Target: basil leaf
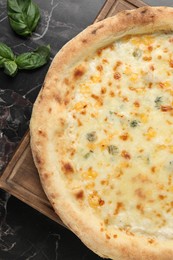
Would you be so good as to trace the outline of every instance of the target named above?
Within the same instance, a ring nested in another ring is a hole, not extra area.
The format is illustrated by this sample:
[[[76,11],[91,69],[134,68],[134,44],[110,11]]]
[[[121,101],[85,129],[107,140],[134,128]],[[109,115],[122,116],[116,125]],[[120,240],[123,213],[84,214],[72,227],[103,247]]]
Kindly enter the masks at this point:
[[[16,65],[15,61],[13,61],[7,60],[9,61],[5,61],[4,64],[4,73],[10,76],[12,76],[12,77],[16,75],[18,68],[17,67],[17,63]]]
[[[31,35],[32,33],[32,31],[34,31],[39,21],[40,17],[40,12],[38,6],[31,0],[8,0],[7,3],[7,9],[9,21],[12,28],[16,33],[20,35],[25,37]]]
[[[15,58],[15,56],[10,47],[9,47],[5,44],[1,42],[0,43],[0,68],[4,67],[4,62],[8,60],[14,60]]]
[[[23,69],[27,70],[39,68],[40,67],[47,63],[50,57],[50,47],[49,45],[47,46],[42,46],[38,47],[35,51],[31,52],[27,52],[20,55],[16,58],[16,62],[18,66],[19,69]]]

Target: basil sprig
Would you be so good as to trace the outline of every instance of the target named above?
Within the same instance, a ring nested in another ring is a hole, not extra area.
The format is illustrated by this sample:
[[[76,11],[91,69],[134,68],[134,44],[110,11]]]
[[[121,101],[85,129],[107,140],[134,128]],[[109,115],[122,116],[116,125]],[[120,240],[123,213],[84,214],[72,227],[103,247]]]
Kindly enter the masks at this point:
[[[0,42],[0,68],[4,68],[4,72],[8,75],[13,76],[17,73],[17,66],[15,62],[15,58],[16,58],[13,52],[10,47],[9,47],[5,44]]]
[[[24,69],[26,70],[35,69],[42,66],[48,62],[50,55],[50,46],[48,45],[46,46],[42,46],[38,47],[35,51],[31,52],[27,52],[19,55],[16,59],[16,63],[17,63],[19,69]]]
[[[45,46],[40,46],[35,50],[31,52],[27,52],[16,56],[13,52],[10,47],[9,47],[5,44],[0,42],[0,68],[4,68],[4,73],[5,73],[10,76],[15,76],[18,70],[29,70],[36,69],[44,65],[49,61],[50,55],[50,47],[49,45]]]
[[[35,29],[39,21],[40,17],[40,12],[38,6],[31,0],[8,0],[7,3],[7,9],[9,22],[12,28],[17,34],[25,37],[30,36]]]

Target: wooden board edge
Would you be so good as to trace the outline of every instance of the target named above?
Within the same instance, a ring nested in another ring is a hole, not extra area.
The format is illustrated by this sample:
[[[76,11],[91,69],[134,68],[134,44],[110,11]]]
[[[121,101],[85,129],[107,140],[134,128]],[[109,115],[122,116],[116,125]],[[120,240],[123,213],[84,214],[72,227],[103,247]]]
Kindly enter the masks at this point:
[[[61,225],[65,227],[64,223],[61,220],[58,215],[54,212],[53,208],[50,207],[52,206],[48,204],[46,205],[44,200],[44,203],[42,205],[42,207],[36,203],[35,203],[29,199],[29,195],[28,197],[26,196],[24,197],[20,192],[19,194],[19,190],[16,184],[14,185],[16,186],[12,186],[10,182],[10,184],[3,181],[1,181],[0,184],[0,188],[1,188],[24,203],[30,206],[39,212],[43,214],[47,217]],[[33,197],[35,196],[33,195],[32,195]],[[20,188],[21,190],[21,187]]]
[[[25,150],[28,146],[30,142],[30,137],[29,130],[27,130],[27,131],[17,147],[14,152],[12,157],[7,165],[4,170],[1,176],[0,177],[0,188],[1,186],[1,185],[4,181],[8,179],[8,178],[15,166],[18,161],[19,161],[20,157]]]
[[[102,7],[97,15],[97,16],[94,21],[93,23],[95,23],[102,20],[103,18],[107,16],[107,15],[111,9],[115,2],[115,0],[108,0],[104,3],[103,7]]]

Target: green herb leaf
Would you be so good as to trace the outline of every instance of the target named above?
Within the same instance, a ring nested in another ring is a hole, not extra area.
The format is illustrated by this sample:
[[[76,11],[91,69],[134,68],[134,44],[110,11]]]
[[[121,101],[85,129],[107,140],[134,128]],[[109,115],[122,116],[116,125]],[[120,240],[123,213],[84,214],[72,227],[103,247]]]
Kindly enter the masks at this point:
[[[4,62],[8,61],[9,60],[14,60],[15,58],[15,56],[11,49],[12,48],[10,48],[5,44],[1,42],[0,43],[0,68],[4,67]]]
[[[38,47],[35,51],[31,52],[27,52],[20,55],[16,58],[16,62],[18,66],[19,69],[29,70],[38,68],[46,64],[48,61],[50,57],[50,47],[49,45],[47,46],[42,46]]]
[[[85,154],[84,157],[86,159],[88,159],[91,155],[93,152],[91,149],[90,151]]]
[[[38,68],[42,66],[47,63],[50,57],[50,46],[42,46],[38,47],[35,51],[31,52],[28,52],[21,54],[16,58],[13,52],[10,47],[9,47],[5,44],[0,42],[0,68],[4,68],[4,73],[5,73],[10,76],[15,76],[18,70],[18,69],[22,69],[29,70]]]
[[[162,102],[163,102],[162,97],[156,97],[155,101],[153,102],[155,102],[155,106],[156,108],[160,109]]]
[[[95,131],[91,131],[93,132],[87,133],[86,137],[89,142],[93,142],[97,140],[97,136]]]
[[[8,60],[9,61],[5,61],[4,64],[4,73],[10,76],[14,77],[16,74],[18,70],[17,65],[15,62],[16,61],[12,61]]]
[[[136,48],[135,50],[134,48],[133,54],[132,52],[133,57],[137,59],[141,57],[142,55],[142,51],[140,49]]]
[[[35,29],[39,21],[40,17],[40,12],[38,6],[31,0],[8,0],[7,3],[7,9],[9,21],[12,28],[16,33],[20,35],[25,37],[31,35],[32,33]]]
[[[138,126],[139,125],[139,121],[135,120],[133,120],[130,122],[130,126],[134,128]]]
[[[110,116],[111,115],[115,113],[113,111],[109,111]]]
[[[117,154],[119,150],[117,146],[113,145],[110,145],[106,148],[108,149],[108,153],[112,155],[116,155]]]

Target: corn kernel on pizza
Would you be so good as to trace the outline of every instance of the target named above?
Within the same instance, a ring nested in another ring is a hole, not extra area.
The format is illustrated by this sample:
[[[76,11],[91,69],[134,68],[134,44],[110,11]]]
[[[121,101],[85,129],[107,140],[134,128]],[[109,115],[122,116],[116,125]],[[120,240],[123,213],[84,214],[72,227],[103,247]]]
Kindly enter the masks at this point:
[[[31,144],[34,160],[37,167],[43,187],[53,207],[67,227],[71,230],[81,239],[84,244],[101,257],[113,259],[130,260],[149,259],[169,260],[173,259],[173,9],[166,7],[144,7],[131,11],[125,11],[90,26],[64,46],[55,57],[46,76],[44,85],[40,92],[33,109],[31,124]]]

